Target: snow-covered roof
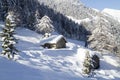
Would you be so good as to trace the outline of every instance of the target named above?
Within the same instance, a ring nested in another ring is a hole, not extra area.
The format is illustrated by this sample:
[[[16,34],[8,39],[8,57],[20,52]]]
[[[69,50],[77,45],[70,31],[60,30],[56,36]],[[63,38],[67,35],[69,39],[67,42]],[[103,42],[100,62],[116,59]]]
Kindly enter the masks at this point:
[[[57,43],[61,38],[65,38],[64,37],[63,35],[60,35],[58,36],[54,39],[51,41],[48,42],[50,43]]]
[[[40,41],[40,45],[44,45],[46,43],[56,43],[62,38],[64,38],[66,42],[66,39],[65,39],[63,35],[53,35],[55,36],[51,36],[47,38],[43,39]]]

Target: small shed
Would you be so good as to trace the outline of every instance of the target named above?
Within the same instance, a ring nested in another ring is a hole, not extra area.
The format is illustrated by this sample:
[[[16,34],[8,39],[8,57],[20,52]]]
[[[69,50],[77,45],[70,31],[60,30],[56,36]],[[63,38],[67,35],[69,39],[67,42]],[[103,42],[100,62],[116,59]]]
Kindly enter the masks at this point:
[[[64,37],[65,36],[60,35],[56,37],[52,40],[47,42],[42,45],[44,48],[55,48],[56,49],[61,48],[65,48],[66,46],[67,41],[66,40]]]

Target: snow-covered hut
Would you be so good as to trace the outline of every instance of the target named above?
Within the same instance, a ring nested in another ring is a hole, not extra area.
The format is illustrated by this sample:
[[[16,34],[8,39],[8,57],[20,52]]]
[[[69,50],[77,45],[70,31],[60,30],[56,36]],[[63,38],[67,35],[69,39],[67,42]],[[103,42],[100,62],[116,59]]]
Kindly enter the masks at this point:
[[[61,48],[65,48],[66,46],[66,42],[67,42],[65,38],[63,37],[65,36],[60,35],[56,37],[52,40],[47,42],[42,45],[44,48],[55,48],[56,49]]]

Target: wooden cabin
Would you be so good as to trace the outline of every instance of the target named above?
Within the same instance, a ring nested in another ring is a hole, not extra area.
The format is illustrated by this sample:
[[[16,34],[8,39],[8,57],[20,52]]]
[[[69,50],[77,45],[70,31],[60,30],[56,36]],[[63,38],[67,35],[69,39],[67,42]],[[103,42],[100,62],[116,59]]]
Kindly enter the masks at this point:
[[[67,41],[66,40],[62,35],[60,35],[56,37],[51,41],[47,42],[42,45],[44,48],[52,48],[56,49],[61,48],[65,48],[66,46]]]

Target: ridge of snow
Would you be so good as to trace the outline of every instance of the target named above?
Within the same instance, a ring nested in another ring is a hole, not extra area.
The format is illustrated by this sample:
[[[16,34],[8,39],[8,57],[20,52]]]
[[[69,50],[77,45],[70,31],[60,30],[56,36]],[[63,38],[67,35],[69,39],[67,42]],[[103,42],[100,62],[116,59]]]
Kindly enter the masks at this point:
[[[92,19],[88,18],[82,19],[77,19],[71,16],[67,16],[67,17],[76,23],[81,24],[82,22],[86,22],[95,21],[99,19],[99,17],[98,16],[94,16]]]
[[[117,20],[120,22],[120,10],[111,9],[107,8],[105,8],[102,12],[102,13],[106,13],[112,16]]]
[[[83,22],[87,22],[91,21],[91,19],[87,18],[79,20],[80,19],[75,19],[75,18],[71,16],[67,16],[68,18],[74,21],[75,21],[75,23],[81,24],[81,22],[85,21]]]
[[[97,12],[100,12],[100,10],[93,8],[91,8]]]

